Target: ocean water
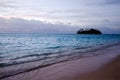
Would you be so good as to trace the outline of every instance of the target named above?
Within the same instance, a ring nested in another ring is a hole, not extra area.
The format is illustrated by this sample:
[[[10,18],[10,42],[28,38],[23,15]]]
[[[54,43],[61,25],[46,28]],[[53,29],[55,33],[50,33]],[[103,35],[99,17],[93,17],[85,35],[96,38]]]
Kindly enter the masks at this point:
[[[66,55],[74,55],[75,51],[79,50],[79,54],[81,54],[90,49],[92,49],[100,46],[109,45],[111,44],[112,45],[120,43],[120,35],[115,34],[113,35],[108,34],[100,35],[84,35],[68,34],[62,35],[64,34],[0,34],[0,66],[7,66],[16,64],[20,64],[35,61],[41,61],[45,59],[56,58],[62,57]]]

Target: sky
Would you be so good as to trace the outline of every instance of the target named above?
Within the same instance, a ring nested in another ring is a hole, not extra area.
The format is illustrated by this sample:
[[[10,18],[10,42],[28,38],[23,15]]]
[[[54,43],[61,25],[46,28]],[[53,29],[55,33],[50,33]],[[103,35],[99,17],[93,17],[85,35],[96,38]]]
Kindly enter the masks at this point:
[[[0,33],[74,33],[81,28],[93,28],[100,29],[103,33],[108,34],[120,34],[120,0],[0,0]]]

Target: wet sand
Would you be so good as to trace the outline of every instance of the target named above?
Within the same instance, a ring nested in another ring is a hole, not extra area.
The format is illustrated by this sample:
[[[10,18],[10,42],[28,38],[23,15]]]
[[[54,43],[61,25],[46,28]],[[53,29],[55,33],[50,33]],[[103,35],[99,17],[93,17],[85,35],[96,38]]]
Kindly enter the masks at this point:
[[[93,52],[91,53],[101,53],[101,55],[92,56],[86,57],[88,56],[75,60],[69,61],[56,64],[40,69],[38,69],[31,71],[23,73],[9,77],[7,77],[1,80],[120,80],[120,56],[118,58],[118,55],[120,55],[120,49],[120,45],[118,45],[116,46],[105,49]]]

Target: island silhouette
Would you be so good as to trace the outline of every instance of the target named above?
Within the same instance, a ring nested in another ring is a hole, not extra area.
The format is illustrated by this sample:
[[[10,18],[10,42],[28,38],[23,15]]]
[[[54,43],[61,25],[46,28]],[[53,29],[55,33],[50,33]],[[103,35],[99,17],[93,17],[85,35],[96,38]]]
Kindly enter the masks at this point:
[[[100,30],[91,28],[92,29],[79,29],[77,32],[77,34],[102,34],[102,32]]]

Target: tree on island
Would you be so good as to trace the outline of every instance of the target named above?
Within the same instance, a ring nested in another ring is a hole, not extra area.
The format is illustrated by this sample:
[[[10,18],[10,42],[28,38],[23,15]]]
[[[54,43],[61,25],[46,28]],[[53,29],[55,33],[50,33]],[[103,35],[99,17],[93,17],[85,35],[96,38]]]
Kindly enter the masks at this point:
[[[102,34],[102,32],[96,29],[90,28],[92,29],[81,29],[77,31],[77,34]]]

